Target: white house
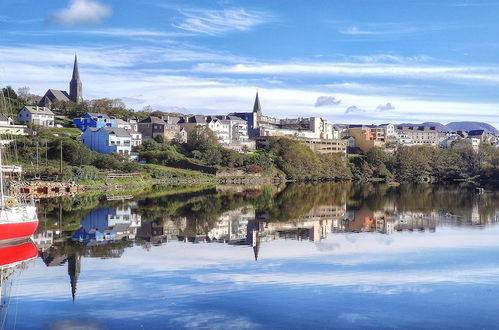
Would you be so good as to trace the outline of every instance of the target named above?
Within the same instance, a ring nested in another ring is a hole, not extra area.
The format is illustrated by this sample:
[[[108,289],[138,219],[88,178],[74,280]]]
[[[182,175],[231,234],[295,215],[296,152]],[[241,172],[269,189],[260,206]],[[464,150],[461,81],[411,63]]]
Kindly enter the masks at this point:
[[[111,127],[91,128],[92,127],[86,129],[82,135],[82,141],[91,150],[104,154],[117,153],[129,156],[131,154],[132,140],[132,136],[126,129],[117,127]]]
[[[54,127],[54,119],[55,121],[54,113],[49,109],[45,107],[31,106],[26,106],[18,112],[18,117],[19,121],[29,123],[36,125],[47,127]]]

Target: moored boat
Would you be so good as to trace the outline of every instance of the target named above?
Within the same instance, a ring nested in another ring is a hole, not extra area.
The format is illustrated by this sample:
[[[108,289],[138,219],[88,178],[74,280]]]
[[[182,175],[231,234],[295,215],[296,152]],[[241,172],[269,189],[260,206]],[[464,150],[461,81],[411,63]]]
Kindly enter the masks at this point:
[[[0,212],[0,244],[4,244],[13,241],[29,238],[36,230],[38,226],[38,219],[35,205],[17,205],[17,201],[12,198],[7,198],[0,202],[2,205]]]

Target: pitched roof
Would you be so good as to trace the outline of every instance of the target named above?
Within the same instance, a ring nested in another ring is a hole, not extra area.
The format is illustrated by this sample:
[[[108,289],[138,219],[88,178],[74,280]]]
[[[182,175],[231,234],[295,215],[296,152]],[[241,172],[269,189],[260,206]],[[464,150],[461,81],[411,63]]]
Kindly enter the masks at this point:
[[[100,113],[87,113],[90,117],[95,118],[101,117],[105,119],[110,119],[110,117],[108,115]]]
[[[26,106],[23,108],[26,108],[30,113],[39,114],[54,115],[54,113],[49,109],[45,107],[31,106]]]
[[[479,136],[483,135],[486,131],[482,129],[483,130],[472,130],[468,132],[468,136]]]
[[[50,98],[52,102],[54,99],[60,101],[70,101],[68,93],[65,91],[53,89],[49,89],[46,94],[46,95],[50,92],[53,96],[55,98]]]
[[[8,117],[2,114],[0,114],[0,121],[7,121],[10,119]]]
[[[158,117],[150,116],[150,117],[145,119],[139,122],[142,123],[147,123],[162,124],[166,124],[166,122],[162,119]]]
[[[123,128],[115,127],[104,127],[104,128],[108,133],[109,134],[113,134],[117,136],[118,137],[131,137],[129,131]]]

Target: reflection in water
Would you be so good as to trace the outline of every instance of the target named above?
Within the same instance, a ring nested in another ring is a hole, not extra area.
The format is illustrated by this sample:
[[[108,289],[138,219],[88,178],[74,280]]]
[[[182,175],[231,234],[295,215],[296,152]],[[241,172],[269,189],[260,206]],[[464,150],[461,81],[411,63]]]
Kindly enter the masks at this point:
[[[259,274],[265,261],[273,259],[278,266],[280,260],[274,256],[286,255],[286,250],[277,252],[282,243],[300,244],[299,248],[287,253],[292,259],[302,251],[304,256],[317,254],[308,252],[311,245],[324,255],[341,248],[345,251],[346,242],[353,253],[367,251],[372,240],[387,241],[397,237],[397,250],[403,250],[405,242],[412,242],[434,236],[452,227],[490,229],[489,225],[499,221],[499,195],[492,189],[481,195],[475,194],[473,187],[459,186],[406,185],[394,187],[383,185],[354,185],[339,183],[319,184],[293,184],[284,188],[264,187],[213,188],[174,194],[160,187],[132,200],[108,200],[95,196],[78,196],[74,199],[43,202],[40,206],[41,224],[34,240],[47,271],[63,267],[67,300],[78,302],[78,291],[81,301],[83,293],[92,291],[88,283],[103,264],[96,266],[95,261],[103,258],[106,265],[118,265],[120,260],[135,260],[134,266],[152,264],[147,273],[139,276],[155,278],[147,283],[169,278],[167,286],[158,283],[157,289],[168,290],[170,296],[175,296],[177,289],[187,290],[186,296],[195,295],[198,286],[208,283],[259,283],[263,284],[286,283],[297,286],[320,285],[341,285],[347,287],[358,282],[364,292],[374,293],[378,288],[372,288],[374,278],[386,280],[395,268],[401,277],[392,279],[398,287],[387,290],[390,294],[404,287],[404,281],[418,281],[411,269],[402,269],[402,262],[389,262],[388,270],[381,274],[370,274],[363,269],[349,277],[341,273],[335,273],[320,261],[296,259],[276,273]],[[202,268],[204,264],[209,268],[216,258],[230,262],[215,251],[247,251],[244,257],[248,264],[237,274],[225,273],[224,267],[217,269],[211,274],[195,274],[195,285],[173,270],[183,258]],[[428,268],[424,274],[430,283],[434,265],[425,260],[417,260],[418,264]],[[198,257],[188,255],[197,247],[214,253],[210,260],[205,260],[210,252]],[[166,251],[171,246],[177,256],[155,255],[156,250]],[[162,265],[170,271],[160,276],[155,272]],[[227,288],[220,286],[218,293],[227,294],[224,290],[236,290],[234,286]],[[117,271],[134,272],[133,268],[120,267]],[[127,286],[126,282],[113,289],[119,291]],[[426,232],[428,235],[410,235],[410,232]],[[388,245],[379,253],[387,253],[391,249]],[[335,292],[338,299],[342,300],[342,292]],[[294,241],[307,241],[315,244],[303,244]],[[491,268],[489,276],[494,276],[496,270]],[[153,296],[156,288],[148,287]],[[303,274],[290,269],[302,269]],[[123,255],[127,250],[133,257]],[[351,266],[352,261],[341,261]],[[112,266],[107,270],[112,273]]]
[[[372,232],[391,234],[396,231],[436,231],[438,226],[484,225],[497,222],[499,218],[499,212],[496,192],[491,192],[477,196],[472,188],[453,186],[410,185],[395,187],[379,185],[355,186],[337,183],[325,183],[320,185],[304,184],[293,184],[281,190],[271,187],[236,188],[234,192],[228,191],[227,187],[176,195],[156,193],[151,197],[146,196],[133,201],[106,201],[99,203],[91,201],[89,209],[68,207],[66,212],[61,205],[48,204],[44,206],[55,225],[50,229],[42,225],[34,239],[42,252],[52,254],[54,249],[47,250],[54,242],[54,232],[59,237],[56,246],[62,245],[86,251],[79,253],[115,258],[117,251],[121,251],[124,242],[135,241],[145,247],[174,240],[193,243],[212,242],[252,246],[257,252],[261,243],[279,239],[293,239],[317,242],[335,233],[346,232]],[[100,247],[109,244],[113,246],[120,245],[119,249]]]

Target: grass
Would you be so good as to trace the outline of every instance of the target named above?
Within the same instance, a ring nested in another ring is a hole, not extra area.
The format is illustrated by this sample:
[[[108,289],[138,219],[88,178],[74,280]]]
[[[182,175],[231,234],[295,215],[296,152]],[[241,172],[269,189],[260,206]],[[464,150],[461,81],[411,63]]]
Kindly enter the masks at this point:
[[[49,128],[49,131],[53,134],[57,134],[64,135],[68,134],[75,135],[80,135],[81,133],[81,132],[78,128],[74,128],[62,127],[63,128],[56,127],[52,127],[54,128]]]
[[[142,165],[151,172],[155,170],[160,171],[166,175],[164,176],[168,176],[171,178],[194,178],[203,179],[212,178],[213,176],[208,174],[193,170],[170,167],[162,165],[149,164]]]

